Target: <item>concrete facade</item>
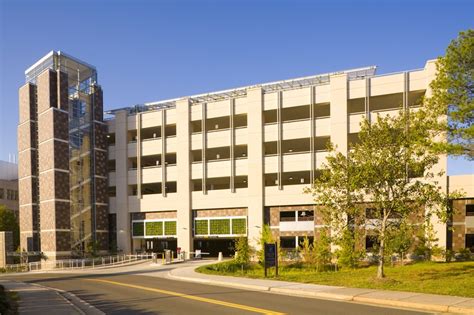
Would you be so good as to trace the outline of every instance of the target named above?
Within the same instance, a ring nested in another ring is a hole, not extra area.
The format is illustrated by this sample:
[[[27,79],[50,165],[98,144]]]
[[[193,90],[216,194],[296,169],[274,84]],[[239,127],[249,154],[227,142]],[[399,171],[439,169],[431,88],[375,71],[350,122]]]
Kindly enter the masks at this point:
[[[110,192],[109,211],[117,214],[118,236],[118,247],[126,252],[139,251],[137,239],[153,238],[153,235],[129,235],[136,219],[153,221],[151,214],[176,211],[177,231],[177,244],[182,250],[193,251],[197,241],[204,241],[236,238],[238,234],[229,233],[240,218],[245,218],[246,233],[252,245],[256,246],[262,226],[269,223],[276,238],[295,238],[296,245],[301,237],[318,235],[317,229],[322,226],[322,219],[310,195],[303,194],[303,189],[313,181],[326,158],[326,143],[331,140],[341,152],[346,152],[360,129],[359,123],[365,117],[372,119],[378,115],[396,115],[401,108],[415,110],[422,97],[429,94],[429,84],[434,77],[435,61],[428,61],[423,69],[379,76],[375,75],[372,67],[301,79],[290,80],[146,104],[141,107],[118,109],[108,113],[114,115],[107,122],[110,142],[108,148]],[[447,246],[449,234],[446,225],[434,222],[440,246]],[[293,222],[281,222],[280,212],[295,212]],[[442,156],[436,170],[446,170],[446,157]],[[447,189],[447,176],[438,178],[443,190]],[[296,218],[304,212],[313,219]],[[216,235],[212,229],[221,231]]]

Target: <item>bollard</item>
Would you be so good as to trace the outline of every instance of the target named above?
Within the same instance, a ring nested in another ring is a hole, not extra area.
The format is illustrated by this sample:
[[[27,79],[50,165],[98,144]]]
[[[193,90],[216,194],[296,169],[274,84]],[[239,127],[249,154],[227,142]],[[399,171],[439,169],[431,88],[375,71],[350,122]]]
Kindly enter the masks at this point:
[[[219,252],[218,256],[218,260],[220,263],[223,259],[223,255],[222,252]]]

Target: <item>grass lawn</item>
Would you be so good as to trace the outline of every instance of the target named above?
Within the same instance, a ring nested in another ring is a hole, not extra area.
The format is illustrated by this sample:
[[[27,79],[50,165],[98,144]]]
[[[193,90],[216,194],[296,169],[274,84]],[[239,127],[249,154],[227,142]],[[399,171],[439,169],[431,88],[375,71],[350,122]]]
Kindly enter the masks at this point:
[[[317,272],[314,268],[297,265],[280,266],[279,271],[279,276],[275,279],[273,269],[269,274],[269,279],[307,283],[339,286],[416,292],[470,297],[474,297],[474,262],[453,262],[449,263],[431,262],[422,262],[409,265],[393,267],[387,266],[385,270],[386,278],[382,280],[376,279],[376,266],[354,269],[344,269],[339,271]],[[252,278],[264,278],[263,268],[257,264],[253,264],[243,274],[240,268],[230,261],[222,263],[198,267],[197,271],[202,273],[219,275],[240,276]]]

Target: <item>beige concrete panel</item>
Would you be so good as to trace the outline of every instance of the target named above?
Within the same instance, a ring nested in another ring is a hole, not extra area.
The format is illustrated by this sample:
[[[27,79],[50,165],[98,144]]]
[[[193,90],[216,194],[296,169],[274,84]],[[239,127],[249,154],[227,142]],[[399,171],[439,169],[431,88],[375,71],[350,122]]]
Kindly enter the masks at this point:
[[[278,105],[278,93],[274,92],[272,93],[266,93],[263,95],[263,99],[264,103],[263,106],[263,110],[272,110],[277,109]]]
[[[141,199],[136,198],[136,196],[128,196],[128,211],[131,212],[157,211],[173,210],[177,210],[179,202],[178,193],[167,193],[166,198],[161,194],[150,194],[142,195]]]
[[[319,169],[323,168],[323,164],[327,164],[327,162],[326,157],[330,154],[327,152],[316,152],[316,168]]]
[[[263,185],[263,129],[262,125],[263,119],[263,96],[261,88],[254,88],[247,91],[248,119],[248,169],[249,173],[248,182],[248,195],[247,199],[248,205],[248,236],[250,245],[258,249],[258,240],[261,229],[263,225],[263,206],[264,202]]]
[[[273,173],[277,173],[278,171],[278,156],[276,155],[272,155],[274,156],[265,156],[264,159],[264,172],[267,174]]]
[[[465,175],[459,175],[449,176],[449,190],[450,192],[459,191],[463,191],[464,195],[463,197],[466,198],[474,198],[474,174],[469,174]]]
[[[229,104],[230,100],[225,100],[223,101],[215,102],[211,102],[207,103],[206,110],[207,110],[206,114],[207,118],[224,117],[230,116],[230,106]]]
[[[108,151],[107,149],[108,153],[108,160],[115,160],[116,156],[115,151],[116,150],[115,145],[110,145],[112,146],[108,146]]]
[[[282,125],[282,139],[284,140],[304,138],[309,138],[311,135],[310,119],[306,120],[289,122],[284,122]]]
[[[239,159],[235,160],[235,175],[238,176],[248,175],[248,159]]]
[[[109,197],[108,205],[109,207],[109,213],[116,213],[117,211],[116,201],[116,197]]]
[[[152,139],[150,140],[142,141],[141,145],[142,151],[142,156],[157,155],[162,153],[162,139]]]
[[[177,137],[166,138],[166,153],[171,153],[178,152],[178,145],[179,145]]]
[[[177,211],[177,229],[178,247],[181,247],[185,252],[189,252],[193,250],[192,233],[192,218],[191,179],[191,162],[190,151],[191,147],[190,140],[190,104],[188,99],[184,99],[176,102],[176,115],[180,118],[176,128],[177,136],[175,140],[177,156],[177,178],[181,179],[177,183],[177,200],[175,203],[175,208]],[[167,144],[167,149],[173,146]]]
[[[231,176],[231,164],[230,160],[226,160],[224,161],[208,161],[207,164],[207,177],[209,178],[222,177]]]
[[[311,154],[309,153],[299,153],[301,154],[297,154],[283,155],[283,162],[282,164],[283,168],[283,172],[290,172],[297,171],[310,170],[311,168]]]
[[[330,136],[331,132],[331,119],[329,118],[318,118],[317,120],[316,118],[315,124],[316,134],[315,132],[316,137],[325,136]]]
[[[371,81],[371,85],[370,89],[371,93],[371,96],[375,96],[387,94],[400,93],[404,91],[404,73],[400,73],[396,74],[372,77]]]
[[[360,123],[364,120],[365,116],[365,114],[350,114],[349,117],[349,133],[358,133],[360,130]]]
[[[275,124],[265,124],[264,127],[264,141],[266,142],[277,141],[278,139],[278,126],[275,122]]]
[[[128,198],[128,165],[127,122],[127,111],[121,111],[116,113],[115,117],[116,131],[116,143],[115,147],[116,161],[116,192],[115,205],[117,225],[117,246],[126,254],[131,253],[131,241],[129,211]]]
[[[206,147],[209,148],[221,147],[226,146],[230,146],[230,130],[221,130],[223,131],[218,131],[208,132],[207,135],[207,143]]]
[[[191,121],[202,120],[202,104],[193,104],[191,107],[191,114],[190,112],[191,117]]]
[[[319,85],[315,87],[316,101],[316,103],[326,103],[330,102],[331,98],[331,88],[330,84],[327,84],[323,85]]]
[[[282,104],[282,108],[285,108],[310,104],[311,100],[310,99],[310,89],[308,86],[307,88],[303,88],[291,90],[283,91]]]
[[[348,148],[347,137],[348,130],[347,99],[347,74],[340,74],[338,75],[331,76],[331,81],[330,85],[331,93],[330,101],[331,105],[331,142],[337,146],[337,150],[345,154]],[[317,125],[315,129],[318,129]]]
[[[137,122],[137,115],[127,115],[126,123],[127,127],[127,130],[136,130]]]
[[[235,141],[235,145],[238,145],[247,144],[248,136],[248,128],[238,128],[234,130]]]
[[[236,98],[234,102],[234,114],[236,115],[246,113],[248,113],[247,103],[247,99],[246,97],[242,97],[240,98]]]
[[[416,71],[411,71],[409,74],[409,91],[425,90],[427,87],[427,73],[423,70],[420,70]]]
[[[166,118],[166,123],[167,125],[172,124],[177,124],[177,110],[174,108],[170,108],[165,111]]]
[[[215,209],[222,208],[223,206],[231,208],[240,207],[246,207],[249,203],[248,199],[249,193],[249,188],[237,188],[235,193],[233,193],[229,190],[212,190],[208,191],[207,195],[203,195],[201,191],[192,192],[193,204],[193,209]],[[258,220],[259,215],[254,213]],[[254,225],[252,229],[257,229]],[[249,229],[251,228],[249,220]]]
[[[284,186],[284,190],[279,190],[277,186],[273,186],[265,187],[265,206],[276,206],[284,204],[285,205],[315,204],[311,195],[303,194],[303,189],[309,185],[291,185],[289,186]]]
[[[358,80],[352,80],[348,82],[348,97],[349,99],[360,98],[366,97],[366,80],[364,79],[360,79]]]
[[[137,143],[135,142],[128,142],[127,145],[127,156],[130,157],[136,157],[137,155],[137,148],[136,150]],[[117,140],[116,138],[116,142],[117,144]]]
[[[142,113],[142,128],[157,127],[162,125],[162,118],[161,111],[151,111],[153,112],[148,112]]]

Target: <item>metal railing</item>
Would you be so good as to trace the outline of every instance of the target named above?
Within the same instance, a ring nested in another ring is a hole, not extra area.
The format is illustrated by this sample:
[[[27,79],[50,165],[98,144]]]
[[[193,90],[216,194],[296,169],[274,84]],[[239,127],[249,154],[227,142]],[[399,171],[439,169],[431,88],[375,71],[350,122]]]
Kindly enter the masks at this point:
[[[133,255],[122,255],[106,256],[94,258],[72,259],[49,261],[41,261],[22,264],[10,264],[5,267],[6,272],[21,272],[47,270],[66,270],[89,269],[99,268],[102,267],[122,265],[134,262],[150,260],[153,258],[152,254],[137,254]]]

